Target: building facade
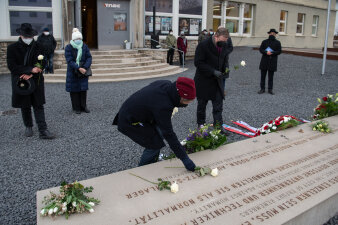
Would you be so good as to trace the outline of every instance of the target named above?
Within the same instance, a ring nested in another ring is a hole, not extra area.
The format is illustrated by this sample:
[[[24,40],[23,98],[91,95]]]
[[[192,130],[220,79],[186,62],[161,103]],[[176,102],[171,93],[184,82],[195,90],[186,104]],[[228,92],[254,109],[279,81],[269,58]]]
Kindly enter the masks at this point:
[[[171,28],[176,36],[183,30],[189,42],[188,55],[193,57],[199,33],[204,29],[211,29],[216,30],[218,26],[223,26],[229,29],[234,46],[258,46],[263,39],[267,38],[267,32],[271,27],[279,31],[278,38],[281,42],[283,47],[308,48],[322,48],[324,44],[327,16],[328,0],[193,0],[83,0],[1,0],[0,7],[0,41],[1,67],[4,67],[5,49],[9,43],[16,41],[18,37],[15,31],[21,23],[28,22],[41,33],[43,27],[49,27],[58,42],[58,48],[62,49],[70,40],[73,27],[77,27],[82,31],[85,41],[91,48],[106,49],[118,49],[123,48],[125,40],[132,42],[133,48],[141,48],[149,46],[151,34],[155,33],[159,35],[160,40],[162,43]],[[332,0],[328,47],[332,47],[335,28],[336,14],[336,0]],[[154,27],[153,14],[154,5],[156,14]]]

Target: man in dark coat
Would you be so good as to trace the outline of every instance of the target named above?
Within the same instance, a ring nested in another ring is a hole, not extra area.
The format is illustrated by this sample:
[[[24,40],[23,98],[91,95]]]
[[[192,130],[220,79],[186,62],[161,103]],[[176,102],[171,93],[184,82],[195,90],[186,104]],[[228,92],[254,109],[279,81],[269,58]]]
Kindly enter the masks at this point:
[[[278,34],[278,32],[274,29],[269,29],[271,30],[267,33],[269,34],[269,38],[265,40],[261,43],[260,49],[259,49],[262,55],[262,56],[259,68],[261,71],[261,77],[260,86],[261,88],[258,94],[261,94],[265,92],[265,85],[266,75],[268,71],[268,92],[272,95],[274,94],[272,90],[273,88],[273,80],[274,72],[278,71],[277,70],[277,67],[278,55],[281,54],[282,49],[281,44],[276,38],[276,34]]]
[[[163,139],[167,141],[170,147],[178,158],[181,159],[187,170],[194,171],[195,165],[191,159],[189,158],[173,130],[171,119],[175,107],[185,107],[192,102],[196,95],[195,85],[192,79],[183,77],[179,77],[176,82],[172,82],[164,80],[156,81],[138,91],[129,97],[123,104],[114,120],[113,125],[118,125],[118,130],[140,145],[145,148],[139,164],[139,166],[146,165],[157,161],[161,148],[165,146]]]
[[[51,33],[49,31],[49,27],[48,29],[47,27],[43,29],[43,33],[38,37],[37,41],[41,47],[43,52],[45,63],[46,63],[45,68],[45,74],[50,73],[54,73],[53,70],[53,58],[55,49],[57,44],[55,39]]]
[[[194,63],[196,67],[195,80],[198,105],[197,108],[197,121],[198,127],[206,123],[206,107],[209,100],[211,100],[213,105],[213,114],[214,124],[222,125],[223,121],[222,116],[224,93],[223,79],[225,75],[227,56],[230,53],[226,43],[229,36],[229,31],[225,28],[219,28],[213,36],[202,42],[196,48]]]
[[[25,136],[30,137],[34,134],[32,129],[33,125],[31,111],[31,107],[33,107],[35,118],[40,133],[39,137],[43,139],[51,139],[55,137],[47,130],[47,125],[45,121],[44,107],[45,101],[43,70],[35,65],[38,61],[38,57],[42,52],[38,45],[34,40],[34,36],[38,33],[32,28],[31,24],[23,23],[16,31],[20,36],[18,41],[8,46],[7,51],[7,63],[8,67],[11,72],[12,88],[12,106],[15,108],[21,108],[22,116],[24,124],[26,127]],[[35,88],[33,92],[27,95],[17,91],[16,85],[20,79],[35,83]]]

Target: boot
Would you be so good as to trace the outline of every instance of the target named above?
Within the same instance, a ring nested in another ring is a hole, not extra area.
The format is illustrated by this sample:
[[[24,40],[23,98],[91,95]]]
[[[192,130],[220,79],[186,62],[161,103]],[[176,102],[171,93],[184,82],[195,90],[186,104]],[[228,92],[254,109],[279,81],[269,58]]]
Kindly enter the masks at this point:
[[[32,127],[26,127],[24,135],[27,137],[32,137],[33,136],[33,132]]]
[[[261,89],[258,93],[259,94],[265,93],[265,90]]]
[[[42,139],[53,139],[56,137],[47,130],[44,131],[40,131],[39,138]]]
[[[268,91],[269,94],[274,95],[274,92],[271,90],[273,89],[269,90]]]
[[[90,113],[90,111],[86,106],[83,111],[83,112],[88,113]]]

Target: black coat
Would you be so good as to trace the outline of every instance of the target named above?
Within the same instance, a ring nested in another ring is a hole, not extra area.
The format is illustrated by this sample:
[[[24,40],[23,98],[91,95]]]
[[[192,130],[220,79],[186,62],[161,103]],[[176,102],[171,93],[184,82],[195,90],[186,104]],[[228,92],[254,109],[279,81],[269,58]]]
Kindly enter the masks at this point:
[[[268,39],[264,40],[261,44],[260,49],[259,49],[262,54],[262,56],[259,68],[260,70],[264,70],[277,71],[277,67],[278,55],[281,54],[282,50],[281,43],[275,37],[270,35]],[[265,50],[269,47],[273,50],[272,55],[269,56]]]
[[[56,44],[57,44],[55,39],[52,34],[46,35],[42,34],[38,37],[37,41],[41,47],[42,50],[44,55],[48,55],[54,53],[55,47],[56,49]]]
[[[186,155],[186,154],[175,133],[174,133],[171,121],[172,114],[174,107],[178,107],[180,102],[180,97],[176,88],[176,82],[173,83],[169,81],[161,80],[154,82],[138,91],[129,97],[123,104],[115,118],[113,124],[118,126],[118,130],[130,138],[135,142],[144,147],[150,149],[159,149],[165,146],[163,141],[156,129],[156,125],[160,129],[164,138],[167,142],[178,158],[183,159]]]
[[[222,47],[221,53],[219,53],[213,41],[212,37],[199,43],[196,49],[194,63],[196,67],[196,71],[194,79],[195,80],[196,92],[197,98],[208,100],[214,100],[216,97],[216,93],[220,92],[222,97],[224,98],[224,90],[222,82],[222,78],[216,78],[213,74],[215,70],[220,71],[224,73],[227,65],[227,57],[230,52],[230,50],[227,45]]]
[[[34,74],[30,71],[36,66],[34,66],[38,61],[38,55],[42,54],[41,49],[37,43],[33,40],[30,45],[25,44],[19,37],[19,41],[12,44],[8,46],[7,51],[7,66],[11,73],[12,87],[17,84],[16,83],[21,75],[25,74],[28,75],[32,74],[34,76],[31,78],[35,83],[35,91],[30,95],[20,95],[14,92],[12,88],[12,106],[15,108],[20,108],[29,107],[33,105],[36,106],[45,104],[44,78],[42,73],[38,74]],[[25,55],[31,49],[30,53],[27,57],[27,62],[24,66],[24,61]]]

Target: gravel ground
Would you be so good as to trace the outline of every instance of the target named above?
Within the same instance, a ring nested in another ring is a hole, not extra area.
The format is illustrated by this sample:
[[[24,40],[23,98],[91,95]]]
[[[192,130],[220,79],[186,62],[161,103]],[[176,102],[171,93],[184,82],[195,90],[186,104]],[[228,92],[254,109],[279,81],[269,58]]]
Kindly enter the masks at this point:
[[[38,139],[38,127],[34,126],[34,137],[28,138],[23,137],[24,128],[20,113],[12,115],[0,116],[0,156],[1,160],[0,167],[0,224],[36,224],[36,191],[58,186],[63,179],[69,182],[87,179],[112,173],[131,168],[136,167],[142,152],[142,148],[120,133],[111,124],[114,117],[122,103],[130,94],[157,79],[148,79],[132,81],[96,84],[90,84],[88,94],[88,107],[92,113],[77,115],[72,112],[69,94],[65,90],[65,84],[46,84],[46,96],[47,104],[45,105],[46,119],[50,130],[57,135],[57,139],[51,141]],[[233,120],[243,120],[256,127],[280,115],[289,114],[300,118],[309,119],[317,102],[315,98],[338,92],[338,61],[327,60],[326,74],[321,76],[322,59],[282,54],[279,59],[279,71],[275,73],[274,86],[275,95],[266,94],[258,95],[260,75],[258,68],[261,53],[251,48],[235,48],[230,57],[230,65],[239,64],[241,60],[246,60],[247,66],[236,71],[231,72],[230,77],[226,82],[227,95],[224,104],[223,120],[228,124]],[[180,140],[185,138],[189,128],[196,128],[196,102],[181,110],[173,117],[173,126]],[[2,75],[0,79],[0,111],[11,110],[11,88],[9,75]],[[192,61],[187,61],[188,71],[177,75],[161,78],[173,81],[179,76],[194,77],[195,68]],[[232,133],[228,139],[232,143],[246,138]],[[211,105],[209,103],[207,113],[207,122],[212,122]],[[166,148],[161,152],[170,153],[170,149]]]

